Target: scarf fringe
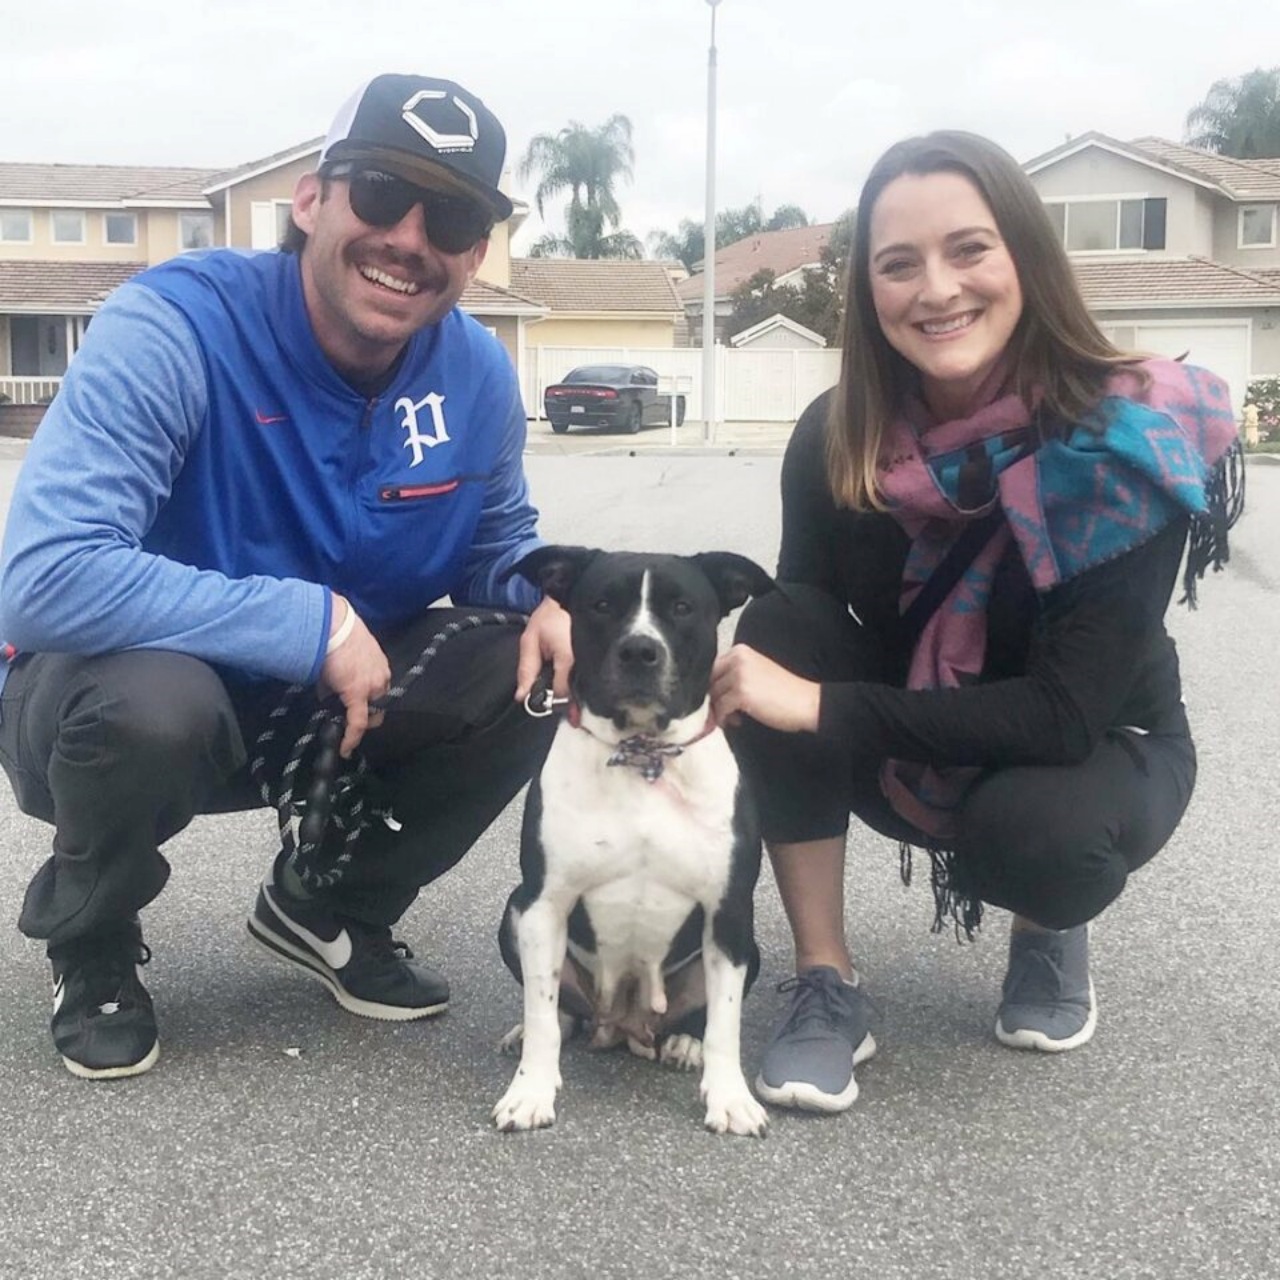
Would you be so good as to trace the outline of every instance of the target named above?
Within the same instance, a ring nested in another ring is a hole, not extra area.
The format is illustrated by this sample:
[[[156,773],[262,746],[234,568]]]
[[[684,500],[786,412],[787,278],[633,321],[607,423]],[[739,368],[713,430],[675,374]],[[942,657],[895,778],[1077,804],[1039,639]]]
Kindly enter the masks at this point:
[[[1183,580],[1184,594],[1179,601],[1192,609],[1197,608],[1197,584],[1211,567],[1217,573],[1230,561],[1228,534],[1243,513],[1245,497],[1245,463],[1242,444],[1237,438],[1210,472],[1205,488],[1207,511],[1192,518]]]
[[[975,893],[963,884],[954,851],[927,844],[922,847],[930,861],[930,884],[934,901],[935,913],[930,932],[941,933],[949,920],[955,932],[956,941],[974,942],[982,921],[984,905]],[[899,841],[900,873],[904,886],[910,886],[913,872],[913,845],[906,841]]]

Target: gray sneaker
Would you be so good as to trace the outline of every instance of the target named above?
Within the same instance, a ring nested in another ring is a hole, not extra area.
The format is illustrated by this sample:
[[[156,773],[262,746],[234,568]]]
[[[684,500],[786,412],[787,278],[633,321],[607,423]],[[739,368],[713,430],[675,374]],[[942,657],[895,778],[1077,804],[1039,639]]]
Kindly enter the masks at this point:
[[[1014,931],[1010,937],[1009,959],[995,1031],[998,1040],[1010,1047],[1060,1053],[1080,1046],[1092,1039],[1097,1019],[1095,995],[1088,962],[1088,925],[1084,925],[1060,932]]]
[[[777,991],[792,994],[788,1010],[765,1053],[756,1084],[758,1096],[775,1105],[822,1112],[839,1112],[848,1108],[859,1094],[853,1067],[873,1056],[876,1046],[869,1029],[872,1004],[860,987],[847,983],[833,967],[817,965],[778,985]]]

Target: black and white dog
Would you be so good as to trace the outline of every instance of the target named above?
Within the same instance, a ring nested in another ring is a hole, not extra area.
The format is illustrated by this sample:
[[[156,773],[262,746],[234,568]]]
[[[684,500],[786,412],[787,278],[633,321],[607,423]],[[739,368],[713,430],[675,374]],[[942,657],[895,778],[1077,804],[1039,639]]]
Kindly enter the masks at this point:
[[[554,1122],[562,1031],[574,1025],[593,1027],[593,1048],[625,1044],[638,1055],[690,1070],[701,1066],[706,1127],[716,1132],[763,1135],[767,1116],[750,1091],[740,1065],[740,1011],[760,962],[753,931],[753,894],[762,855],[758,822],[726,739],[710,716],[708,686],[722,617],[775,584],[760,566],[739,555],[715,552],[686,557],[546,546],[528,555],[516,569],[570,612],[574,658],[571,706],[526,800],[521,845],[521,882],[508,901],[499,936],[504,960],[524,987],[523,1022],[504,1039],[504,1048],[520,1047],[520,1066],[493,1114],[499,1130],[546,1127]]]

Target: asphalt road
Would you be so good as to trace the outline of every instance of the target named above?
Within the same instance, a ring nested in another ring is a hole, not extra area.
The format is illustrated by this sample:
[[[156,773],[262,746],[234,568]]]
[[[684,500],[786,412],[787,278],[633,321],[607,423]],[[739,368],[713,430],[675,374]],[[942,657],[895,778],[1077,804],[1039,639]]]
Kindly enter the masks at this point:
[[[144,914],[164,1056],[150,1075],[118,1084],[85,1084],[62,1070],[47,1034],[48,984],[42,950],[12,928],[25,883],[47,852],[48,832],[0,795],[0,970],[0,1276],[17,1280],[446,1277],[672,1277],[914,1280],[1049,1276],[1066,1280],[1260,1280],[1280,1274],[1280,1146],[1276,1101],[1280,982],[1276,963],[1280,608],[1280,467],[1250,466],[1251,511],[1237,533],[1231,570],[1204,584],[1200,611],[1172,615],[1201,754],[1198,793],[1177,836],[1096,925],[1093,944],[1101,1026],[1092,1045],[1059,1058],[1009,1052],[990,1034],[1005,950],[1004,921],[994,912],[975,946],[931,934],[928,889],[903,889],[889,843],[860,833],[851,838],[848,895],[857,958],[883,1011],[877,1058],[860,1070],[862,1097],[843,1118],[775,1114],[767,1141],[715,1137],[702,1131],[696,1081],[629,1058],[566,1048],[557,1126],[535,1135],[497,1135],[487,1118],[512,1069],[493,1047],[518,1016],[519,997],[498,956],[494,932],[515,872],[518,806],[505,813],[461,866],[410,910],[401,932],[453,980],[453,1008],[440,1021],[387,1027],[343,1014],[322,988],[251,946],[243,922],[274,846],[268,814],[200,820],[170,844],[171,886]],[[739,549],[771,565],[777,543],[777,453],[663,452],[647,432],[640,448],[611,438],[570,457],[553,444],[528,462],[549,537],[567,541],[674,550]],[[763,978],[745,1007],[744,1053],[752,1075],[779,1004],[771,988],[788,973],[787,932],[767,872],[757,895]],[[0,487],[7,496],[21,448],[0,445]]]

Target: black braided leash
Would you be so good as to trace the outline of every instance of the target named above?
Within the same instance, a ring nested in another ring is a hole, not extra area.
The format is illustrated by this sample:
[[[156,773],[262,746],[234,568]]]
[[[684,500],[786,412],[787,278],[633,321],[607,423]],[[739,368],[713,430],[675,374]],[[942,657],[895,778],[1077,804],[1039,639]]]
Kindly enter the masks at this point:
[[[315,707],[281,771],[278,787],[273,787],[267,764],[268,746],[281,737],[288,718],[302,699],[315,696],[313,685],[295,684],[287,688],[255,743],[249,771],[266,804],[276,809],[283,851],[305,889],[312,892],[338,884],[353,858],[362,831],[379,819],[395,830],[400,829],[388,804],[367,795],[370,779],[367,762],[358,750],[345,762],[338,751],[345,725],[345,710],[331,698]],[[434,634],[416,661],[394,682],[383,697],[370,704],[371,710],[384,710],[403,697],[446,642],[465,631],[491,625],[508,625],[528,621],[523,614],[496,611],[472,614],[450,622]],[[345,835],[341,851],[326,864],[320,853],[330,826]],[[295,794],[299,770],[313,743],[316,744],[306,797],[299,799]]]

